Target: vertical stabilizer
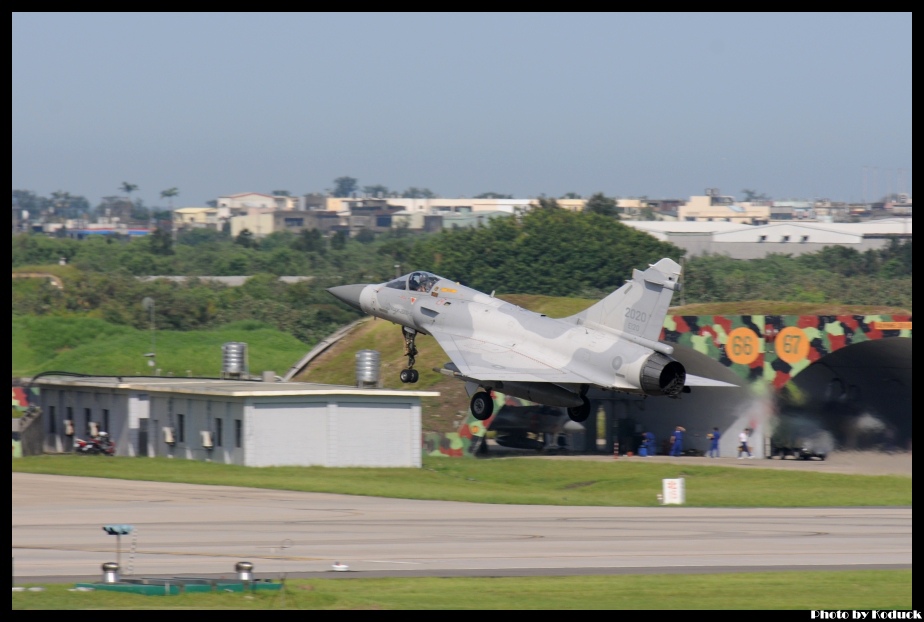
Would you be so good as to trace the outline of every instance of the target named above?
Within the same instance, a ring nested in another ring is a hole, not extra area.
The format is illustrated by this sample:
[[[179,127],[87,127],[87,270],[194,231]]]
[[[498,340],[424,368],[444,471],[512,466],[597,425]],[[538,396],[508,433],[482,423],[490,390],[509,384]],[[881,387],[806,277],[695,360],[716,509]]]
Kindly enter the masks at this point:
[[[674,292],[680,289],[681,266],[670,258],[663,258],[643,271],[635,269],[631,280],[602,300],[582,312],[569,317],[570,321],[581,324],[598,324],[628,335],[633,335],[654,341],[658,340]]]

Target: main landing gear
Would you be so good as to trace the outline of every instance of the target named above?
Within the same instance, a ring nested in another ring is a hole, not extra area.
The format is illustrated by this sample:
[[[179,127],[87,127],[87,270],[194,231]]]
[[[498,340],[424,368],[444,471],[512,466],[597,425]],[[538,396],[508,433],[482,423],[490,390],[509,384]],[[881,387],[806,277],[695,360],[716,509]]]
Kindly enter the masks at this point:
[[[413,368],[415,362],[415,358],[418,351],[415,344],[415,340],[417,332],[415,330],[403,327],[402,330],[404,338],[405,354],[408,358],[408,365],[406,369],[401,370],[399,377],[402,383],[416,383],[419,378],[419,372]]]
[[[480,421],[483,421],[489,418],[493,412],[494,402],[489,392],[482,390],[475,393],[472,397],[470,404],[470,409],[474,418]]]
[[[484,421],[492,415],[494,408],[494,403],[491,394],[483,389],[481,389],[473,395],[470,402],[470,410],[474,418],[480,421]],[[578,423],[582,423],[588,419],[591,413],[591,403],[586,394],[587,388],[583,387],[581,397],[582,403],[578,406],[568,408],[567,411],[571,420]]]
[[[579,423],[586,421],[590,414],[591,406],[589,399],[584,394],[582,397],[582,405],[575,407],[569,407],[567,410],[569,416],[572,421]]]

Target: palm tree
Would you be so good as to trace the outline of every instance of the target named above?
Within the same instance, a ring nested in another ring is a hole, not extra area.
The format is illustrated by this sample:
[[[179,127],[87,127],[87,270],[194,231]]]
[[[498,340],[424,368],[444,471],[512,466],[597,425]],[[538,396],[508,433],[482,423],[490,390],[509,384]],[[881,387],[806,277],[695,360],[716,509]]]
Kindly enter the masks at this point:
[[[139,189],[138,185],[127,182],[122,182],[120,189],[128,195],[129,202],[131,203],[131,193]]]
[[[139,189],[138,185],[123,181],[120,187],[121,190],[126,193],[127,197],[128,209],[128,214],[132,213],[134,208],[134,204],[131,199],[131,193]],[[149,230],[153,230],[153,222],[151,217],[149,215]]]
[[[167,198],[169,201],[169,206],[172,211],[173,207],[173,203],[172,199],[180,193],[176,187],[173,187],[166,190],[160,191],[160,196],[162,199]]]

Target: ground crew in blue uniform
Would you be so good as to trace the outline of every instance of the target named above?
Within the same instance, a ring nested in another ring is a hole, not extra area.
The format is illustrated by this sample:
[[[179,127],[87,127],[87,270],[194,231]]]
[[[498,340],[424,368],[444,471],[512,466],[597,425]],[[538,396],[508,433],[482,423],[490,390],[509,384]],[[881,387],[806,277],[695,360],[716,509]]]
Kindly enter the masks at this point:
[[[683,450],[683,438],[686,430],[681,426],[677,425],[671,438],[671,443],[670,456],[680,456]]]
[[[715,426],[712,431],[706,436],[710,441],[710,445],[708,453],[708,457],[713,458],[719,457],[719,440],[721,435],[719,429]]]
[[[655,437],[654,433],[649,430],[643,433],[642,438],[642,446],[646,449],[644,456],[651,456],[657,454],[657,450],[655,442]]]

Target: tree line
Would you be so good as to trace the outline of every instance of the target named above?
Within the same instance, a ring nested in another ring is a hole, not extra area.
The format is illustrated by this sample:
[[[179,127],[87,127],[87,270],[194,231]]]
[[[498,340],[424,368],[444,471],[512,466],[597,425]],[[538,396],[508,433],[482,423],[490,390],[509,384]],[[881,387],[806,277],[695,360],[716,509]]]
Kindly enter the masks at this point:
[[[437,233],[412,235],[405,231],[349,237],[341,232],[328,238],[315,230],[275,233],[259,239],[209,230],[182,231],[175,240],[161,229],[143,238],[93,235],[81,240],[26,233],[12,235],[12,268],[53,272],[65,281],[63,290],[42,279],[13,279],[12,311],[14,315],[85,314],[145,330],[151,318],[141,304],[145,296],[155,299],[156,323],[159,329],[204,330],[240,320],[258,320],[282,330],[311,345],[361,314],[334,300],[324,289],[342,283],[379,282],[416,269],[428,270],[481,290],[598,299],[616,289],[636,270],[667,256],[684,263],[684,303],[766,300],[911,308],[911,241],[893,242],[881,250],[860,251],[843,246],[830,246],[816,253],[795,256],[776,254],[759,259],[741,260],[709,254],[683,259],[686,251],[624,224],[602,211],[578,212],[556,209],[553,201],[546,201],[538,208],[518,217],[491,219],[475,228],[450,228]],[[197,276],[251,276],[243,286],[232,288]],[[141,279],[137,277],[179,275],[191,277],[184,282]],[[310,276],[312,280],[288,285],[278,276]]]

